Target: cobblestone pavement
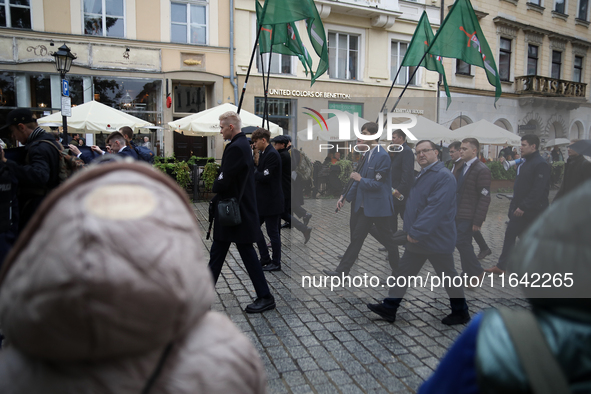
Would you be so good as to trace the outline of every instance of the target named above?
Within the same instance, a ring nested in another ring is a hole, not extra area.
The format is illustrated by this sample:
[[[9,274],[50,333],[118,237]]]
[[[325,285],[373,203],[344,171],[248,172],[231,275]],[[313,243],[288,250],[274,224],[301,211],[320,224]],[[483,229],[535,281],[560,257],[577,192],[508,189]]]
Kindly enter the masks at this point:
[[[402,393],[415,392],[424,380],[429,377],[446,351],[465,326],[445,326],[439,321],[450,312],[448,299],[444,289],[410,288],[399,310],[396,323],[388,323],[369,311],[365,305],[383,299],[387,294],[387,288],[377,287],[339,288],[331,291],[330,287],[302,287],[302,276],[323,276],[322,268],[334,269],[338,263],[336,255],[344,252],[349,242],[349,203],[340,213],[335,214],[336,199],[305,200],[304,207],[314,215],[309,225],[314,228],[310,241],[304,246],[302,235],[296,229],[282,230],[283,254],[283,271],[265,273],[277,303],[276,310],[254,315],[243,313],[243,308],[255,299],[254,290],[235,247],[231,247],[216,288],[219,297],[212,308],[227,314],[250,339],[259,352],[266,368],[269,393]],[[488,276],[481,288],[465,291],[471,315],[490,307],[524,308],[528,305],[518,289],[510,288],[506,282],[503,289],[497,275],[492,284]],[[482,233],[493,253],[481,262],[485,268],[495,265],[501,250],[509,201],[494,196]],[[380,245],[369,235],[350,275],[375,275],[385,279],[389,275],[386,254],[377,250]],[[207,228],[207,203],[196,203],[195,212],[205,235]],[[426,263],[420,275],[435,272]],[[458,251],[454,254],[457,271],[461,272]],[[208,251],[212,243],[203,238],[204,246]]]

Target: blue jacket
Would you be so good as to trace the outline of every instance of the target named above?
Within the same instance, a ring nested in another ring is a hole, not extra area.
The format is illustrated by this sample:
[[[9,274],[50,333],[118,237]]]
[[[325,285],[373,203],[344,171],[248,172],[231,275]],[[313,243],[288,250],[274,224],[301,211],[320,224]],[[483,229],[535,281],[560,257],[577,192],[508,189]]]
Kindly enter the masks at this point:
[[[127,146],[126,146],[117,153],[120,156],[127,157],[127,156],[131,157],[135,160],[138,160],[138,156],[136,152],[132,149]]]
[[[438,162],[416,180],[408,198],[404,218],[404,230],[414,239],[418,240],[417,246],[430,253],[453,253],[457,237],[455,221],[456,211],[456,180],[450,171],[446,169],[443,162]]]
[[[365,162],[360,170],[360,174],[362,178],[359,182],[354,182],[345,199],[353,204],[352,208],[354,212],[358,211],[363,201],[364,213],[365,217],[388,217],[393,215],[393,198],[391,192],[391,182],[390,171],[391,161],[389,155],[385,149],[378,145],[374,150],[370,158],[369,162]]]
[[[550,183],[550,177],[551,167],[541,156],[538,150],[525,157],[525,162],[519,166],[519,175],[516,177],[514,185],[514,194],[510,206],[510,214],[519,208],[524,212],[524,216],[528,219],[532,220],[548,207],[549,203],[548,199]]]

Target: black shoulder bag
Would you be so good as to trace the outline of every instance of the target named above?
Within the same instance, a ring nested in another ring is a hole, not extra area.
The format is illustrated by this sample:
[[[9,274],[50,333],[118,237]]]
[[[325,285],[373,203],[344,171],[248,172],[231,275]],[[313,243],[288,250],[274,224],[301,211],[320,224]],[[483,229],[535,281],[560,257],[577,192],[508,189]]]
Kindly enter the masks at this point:
[[[220,226],[231,227],[236,226],[242,224],[239,205],[243,195],[247,179],[248,179],[248,174],[246,174],[238,199],[235,197],[233,197],[219,201],[217,207],[218,219]]]

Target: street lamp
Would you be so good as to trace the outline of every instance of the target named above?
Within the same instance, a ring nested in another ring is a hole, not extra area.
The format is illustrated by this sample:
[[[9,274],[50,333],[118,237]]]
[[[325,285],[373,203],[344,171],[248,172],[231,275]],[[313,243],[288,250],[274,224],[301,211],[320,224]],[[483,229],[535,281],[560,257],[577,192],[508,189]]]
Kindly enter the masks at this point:
[[[64,96],[64,92],[65,76],[70,70],[72,62],[76,57],[71,52],[69,47],[64,44],[55,52],[51,54],[55,59],[56,70],[60,73],[62,88],[62,96]],[[64,146],[67,146],[68,142],[67,122],[67,118],[63,112],[64,108],[62,103],[63,132],[64,142]]]

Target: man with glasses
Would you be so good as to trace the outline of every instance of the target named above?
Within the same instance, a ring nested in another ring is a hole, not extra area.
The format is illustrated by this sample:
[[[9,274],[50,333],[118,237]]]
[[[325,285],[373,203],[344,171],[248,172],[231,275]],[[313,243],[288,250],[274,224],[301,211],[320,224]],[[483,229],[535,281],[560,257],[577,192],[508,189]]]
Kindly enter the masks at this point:
[[[397,281],[392,282],[392,278],[388,278],[389,293],[382,303],[367,305],[369,309],[387,321],[394,322],[396,318],[396,313],[406,292],[410,278],[417,276],[426,261],[429,260],[440,278],[444,273],[451,280],[443,281],[447,294],[450,298],[452,313],[442,320],[442,324],[453,325],[468,323],[470,317],[462,286],[453,286],[453,279],[459,276],[454,266],[453,252],[456,244],[456,228],[455,224],[456,208],[456,182],[453,176],[439,159],[440,153],[436,144],[427,140],[417,142],[416,149],[417,161],[422,168],[409,195],[404,217],[404,229],[407,233],[407,245],[404,253],[400,260],[397,275]]]

